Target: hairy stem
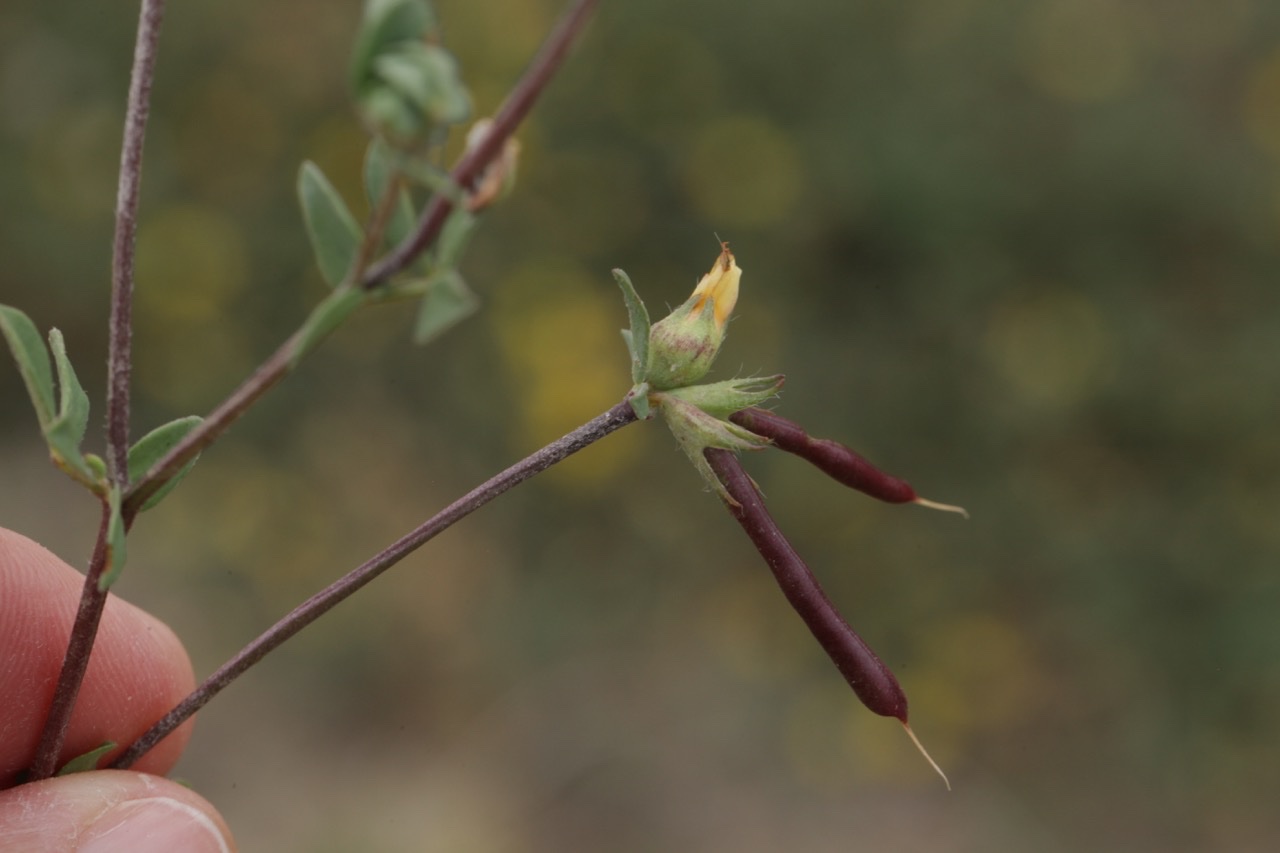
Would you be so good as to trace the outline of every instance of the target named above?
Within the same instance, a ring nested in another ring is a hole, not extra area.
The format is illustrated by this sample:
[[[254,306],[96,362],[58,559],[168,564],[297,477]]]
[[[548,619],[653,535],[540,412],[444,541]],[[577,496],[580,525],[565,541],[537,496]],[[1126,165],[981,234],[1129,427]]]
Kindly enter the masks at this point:
[[[543,448],[478,486],[369,560],[298,606],[212,674],[191,694],[169,712],[114,761],[111,766],[120,769],[129,767],[239,676],[277,647],[409,554],[469,514],[510,489],[635,420],[636,416],[629,403],[624,401],[582,426]]]
[[[116,207],[109,326],[108,383],[106,405],[106,455],[112,481],[122,488],[128,485],[132,315],[137,222],[145,135],[165,0],[142,0],[126,108]],[[88,663],[107,595],[98,589],[98,580],[105,567],[108,508],[104,502],[104,515],[53,697],[29,775],[32,781],[49,777],[54,772]]]
[[[122,510],[126,521],[130,521],[145,501],[180,471],[187,462],[211,444],[243,413],[291,370],[301,337],[296,332],[222,403],[130,487]],[[578,0],[545,41],[539,52],[506,99],[486,137],[459,162],[450,176],[455,183],[468,189],[501,152],[505,143],[559,68],[570,47],[585,25],[598,0]],[[363,288],[373,288],[406,267],[437,238],[453,204],[438,195],[426,207],[413,234],[381,260],[369,265],[360,281]]]
[[[520,80],[501,105],[486,136],[460,160],[451,173],[452,182],[466,190],[471,190],[484,171],[502,152],[505,142],[514,132],[564,61],[571,47],[598,4],[598,0],[578,0],[549,35]],[[423,211],[415,231],[390,253],[367,270],[360,284],[367,289],[375,287],[404,268],[435,240],[454,204],[442,194],[437,194]]]
[[[142,159],[159,38],[166,0],[143,0],[141,10],[126,110],[116,207],[109,334],[107,409],[107,456],[114,482],[123,488],[128,482],[127,459],[129,440],[132,316],[137,219],[142,171]]]
[[[107,533],[110,508],[104,500],[102,510],[102,518],[95,547],[92,554],[64,660],[34,758],[23,780],[33,782],[48,778],[57,770],[57,763],[65,740],[71,717],[89,660],[107,596],[107,592],[98,590],[98,582],[107,564]]]

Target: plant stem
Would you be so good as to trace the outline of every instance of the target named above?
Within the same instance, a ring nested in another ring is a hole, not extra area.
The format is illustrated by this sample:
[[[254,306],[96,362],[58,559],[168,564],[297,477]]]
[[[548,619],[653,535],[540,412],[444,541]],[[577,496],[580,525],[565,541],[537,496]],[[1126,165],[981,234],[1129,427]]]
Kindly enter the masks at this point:
[[[296,332],[222,403],[130,487],[122,511],[127,524],[146,500],[172,478],[194,457],[213,442],[260,397],[290,372],[301,337]],[[458,185],[469,188],[502,151],[504,142],[514,131],[560,66],[571,45],[583,28],[598,0],[579,0],[549,35],[540,50],[504,102],[488,134],[456,166],[450,177]],[[361,286],[370,289],[385,281],[408,265],[437,238],[453,204],[438,194],[424,210],[415,232],[385,257],[369,266],[361,281]]]
[[[351,278],[355,281],[359,281],[372,261],[378,248],[382,243],[387,224],[399,201],[404,182],[403,175],[397,171],[387,183],[375,207],[371,212]]]
[[[109,334],[107,409],[107,457],[114,483],[122,487],[128,484],[127,460],[129,440],[132,316],[137,219],[142,171],[142,159],[160,31],[165,9],[165,0],[142,0],[126,109],[116,207]]]
[[[469,514],[510,489],[637,419],[629,403],[624,401],[478,486],[369,560],[305,601],[248,645],[210,676],[191,694],[156,723],[112,763],[113,768],[126,769],[202,707],[219,692],[270,652],[403,558]]]
[[[107,594],[98,590],[98,581],[106,567],[107,559],[106,541],[110,510],[107,502],[103,501],[101,521],[96,544],[92,554],[64,660],[34,758],[23,781],[33,782],[51,777],[57,768],[57,764],[66,736],[71,716],[88,664]]]
[[[451,173],[452,182],[469,191],[492,161],[502,152],[505,142],[514,132],[564,61],[571,46],[598,4],[598,0],[578,0],[551,32],[517,84],[509,94],[494,117],[490,130],[480,142],[460,160]],[[360,284],[370,290],[403,269],[434,241],[453,207],[453,203],[442,194],[436,194],[421,214],[415,231],[390,253],[367,270]]]
[[[126,108],[116,207],[109,328],[106,455],[112,481],[122,489],[128,485],[132,312],[137,222],[145,135],[165,0],[142,0]],[[98,589],[98,580],[105,568],[108,507],[104,501],[103,518],[72,628],[59,677],[29,775],[32,782],[52,776],[64,742],[74,705],[88,665],[107,594]]]

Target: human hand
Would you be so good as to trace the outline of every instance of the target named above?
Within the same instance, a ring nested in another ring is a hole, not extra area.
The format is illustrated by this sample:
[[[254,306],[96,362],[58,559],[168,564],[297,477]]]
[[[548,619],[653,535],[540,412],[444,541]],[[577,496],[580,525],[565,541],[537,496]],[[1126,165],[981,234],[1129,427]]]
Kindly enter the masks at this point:
[[[58,675],[84,577],[35,542],[0,527],[0,850],[27,853],[162,853],[229,853],[236,848],[224,821],[207,801],[183,786],[159,776],[174,766],[191,733],[186,723],[137,762],[138,771],[93,771],[12,787],[33,756]],[[112,595],[108,600],[60,762],[86,752],[109,740],[126,747],[195,686],[191,664],[178,638],[159,620]]]

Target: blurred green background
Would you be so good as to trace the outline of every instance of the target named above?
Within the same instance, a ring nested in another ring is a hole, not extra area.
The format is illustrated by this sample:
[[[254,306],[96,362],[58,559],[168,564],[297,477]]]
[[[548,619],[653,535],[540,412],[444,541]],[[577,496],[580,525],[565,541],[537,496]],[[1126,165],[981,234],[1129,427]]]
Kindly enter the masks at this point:
[[[485,310],[428,349],[409,345],[410,308],[383,306],[358,316],[210,452],[184,487],[137,526],[120,592],[171,622],[205,674],[294,604],[492,473],[611,405],[626,391],[625,314],[609,268],[625,267],[655,313],[682,300],[728,238],[745,272],[738,312],[715,375],[786,372],[780,412],[855,447],[932,498],[967,505],[972,521],[866,500],[779,452],[746,460],[777,516],[851,622],[898,673],[912,701],[912,724],[956,785],[948,794],[893,722],[865,712],[786,605],[761,561],[658,424],[632,426],[456,527],[268,659],[206,708],[178,774],[222,808],[246,850],[301,851],[1270,851],[1280,846],[1280,565],[1280,6],[1258,0],[1117,3],[1100,0],[975,0],[605,3],[586,38],[526,129],[518,194],[490,214],[463,268]],[[206,412],[293,329],[322,294],[292,197],[298,162],[313,158],[355,199],[364,139],[349,109],[344,77],[357,0],[231,0],[171,5],[165,25],[144,183],[136,319],[136,433],[173,416]],[[130,3],[6,1],[0,19],[0,296],[63,333],[92,398],[101,401],[115,172],[135,13]],[[15,370],[0,372],[0,520],[83,567],[96,529],[96,505],[48,465]],[[492,112],[561,8],[548,0],[441,0],[438,7],[481,114]]]

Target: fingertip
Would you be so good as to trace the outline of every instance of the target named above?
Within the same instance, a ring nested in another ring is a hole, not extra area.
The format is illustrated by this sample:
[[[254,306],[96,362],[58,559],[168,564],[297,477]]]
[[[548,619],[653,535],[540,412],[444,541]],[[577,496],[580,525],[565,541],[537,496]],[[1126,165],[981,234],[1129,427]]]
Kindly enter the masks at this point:
[[[53,695],[84,578],[55,555],[22,535],[0,528],[0,649],[6,650],[0,668],[0,728],[7,736],[0,740],[0,789],[11,784],[30,761]],[[60,762],[112,741],[124,748],[194,688],[194,671],[181,642],[167,624],[111,594],[105,606],[90,663],[78,697]],[[190,734],[190,723],[181,727],[140,760],[135,769],[155,773],[166,773],[176,762]]]
[[[127,771],[97,771],[46,780],[0,792],[0,850],[76,850],[80,853],[170,853],[233,853],[236,848],[225,821],[204,798],[180,784],[155,776]]]

